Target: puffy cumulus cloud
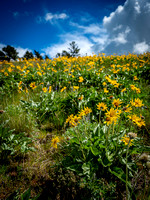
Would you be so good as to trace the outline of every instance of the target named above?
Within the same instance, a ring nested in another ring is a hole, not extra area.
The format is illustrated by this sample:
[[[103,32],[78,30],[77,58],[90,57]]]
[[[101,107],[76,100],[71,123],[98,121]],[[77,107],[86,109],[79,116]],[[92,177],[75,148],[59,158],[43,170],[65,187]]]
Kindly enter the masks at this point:
[[[118,6],[118,8],[107,17],[105,16],[103,19],[103,25],[105,30],[106,28],[107,32],[107,41],[105,41],[105,44],[102,48],[101,44],[96,44],[93,48],[96,52],[100,52],[102,51],[108,54],[112,54],[114,53],[121,54],[125,54],[130,52],[141,53],[145,52],[150,50],[150,39],[149,35],[150,31],[150,25],[149,21],[150,17],[150,4],[149,0],[126,0],[125,4],[123,5]]]
[[[68,51],[69,45],[72,41],[76,41],[75,42],[80,49],[80,52],[79,52],[81,56],[90,55],[92,55],[93,51],[92,53],[92,48],[93,44],[88,38],[77,33],[68,33],[64,35],[60,35],[60,38],[62,42],[58,44],[54,45],[51,46],[44,49],[43,48],[44,53],[52,58],[54,58],[55,57],[57,53],[61,53],[64,50]]]
[[[150,51],[150,46],[147,44],[146,44],[145,40],[144,42],[138,43],[133,46],[133,50],[134,52],[139,54],[145,52]]]

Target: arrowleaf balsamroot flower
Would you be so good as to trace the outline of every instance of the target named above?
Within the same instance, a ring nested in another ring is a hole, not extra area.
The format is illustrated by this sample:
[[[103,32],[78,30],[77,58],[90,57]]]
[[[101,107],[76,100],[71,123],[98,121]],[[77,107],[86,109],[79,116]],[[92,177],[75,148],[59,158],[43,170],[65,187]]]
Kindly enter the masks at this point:
[[[79,86],[73,86],[73,91],[80,89],[79,88]]]
[[[106,125],[109,125],[113,123],[116,123],[118,118],[120,117],[121,112],[122,111],[117,109],[111,108],[108,112],[108,109],[106,114],[105,112],[106,118],[106,122],[104,122],[108,124]]]
[[[107,88],[104,88],[104,93],[108,93],[109,91],[108,92]]]
[[[34,89],[38,86],[35,85],[35,82],[32,82],[30,85],[31,88]]]
[[[63,87],[61,90],[62,93],[65,89],[66,90],[67,87]]]
[[[136,91],[136,93],[141,93],[141,92],[140,88],[138,88],[134,85],[131,84],[131,86],[130,84],[131,90]]]
[[[81,101],[83,98],[83,94],[82,96],[77,99]]]
[[[56,149],[57,149],[57,143],[61,142],[60,141],[59,137],[57,136],[53,138],[51,144],[52,147]]]
[[[45,87],[41,89],[44,91],[42,92],[46,93],[47,92],[47,88]]]
[[[91,108],[85,107],[83,111],[85,114],[86,115],[87,115],[92,112]]]
[[[118,99],[114,99],[112,103],[114,106],[114,107],[118,107],[117,108],[121,106],[119,105],[123,102],[119,100],[119,97]]]
[[[124,106],[122,110],[127,113],[130,113],[132,111],[132,107],[129,106],[129,103],[125,108]]]
[[[79,81],[77,82],[83,82],[84,80],[82,76],[80,78],[79,76]]]
[[[138,97],[137,99],[133,100],[135,101],[131,100],[130,102],[132,106],[137,107],[141,107],[145,105],[143,104],[142,103],[142,99],[141,101]]]
[[[134,75],[134,80],[139,80],[136,75],[135,77]]]
[[[139,117],[135,114],[131,115],[128,116],[128,117],[131,121],[132,119],[132,122],[136,124],[136,125],[140,127],[145,126],[145,121],[140,117]]]
[[[67,117],[66,123],[68,123],[72,126],[74,126],[74,127],[78,125],[79,122],[80,124],[80,119],[81,121],[82,117],[87,115],[93,111],[89,108],[87,107],[83,109],[76,115],[71,114],[68,118]]]
[[[122,93],[126,91],[126,88],[125,88],[121,90],[121,94]]]
[[[105,111],[107,109],[107,105],[104,103],[102,102],[97,105],[97,109],[100,110]]]
[[[133,145],[132,141],[133,143],[133,139],[129,139],[131,138],[125,134],[124,138],[123,136],[121,140],[123,142],[124,142],[125,145],[128,145],[129,143],[130,140],[130,145],[128,146],[132,146]]]
[[[49,92],[50,94],[52,90],[52,86],[49,86]]]

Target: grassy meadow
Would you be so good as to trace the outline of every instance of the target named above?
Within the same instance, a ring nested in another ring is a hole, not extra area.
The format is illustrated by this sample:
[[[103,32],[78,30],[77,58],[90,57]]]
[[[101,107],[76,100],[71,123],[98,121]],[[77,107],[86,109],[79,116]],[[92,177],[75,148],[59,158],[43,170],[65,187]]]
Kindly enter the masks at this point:
[[[105,54],[82,57],[74,57],[70,58],[64,57],[43,60],[33,59],[31,60],[21,59],[15,62],[0,61],[0,91],[1,95],[0,104],[0,193],[0,199],[5,199],[9,200],[16,199],[26,200],[31,199],[51,200],[90,199],[118,199],[142,199],[146,200],[150,195],[150,52],[139,55],[132,54],[119,56],[117,55],[105,56]]]

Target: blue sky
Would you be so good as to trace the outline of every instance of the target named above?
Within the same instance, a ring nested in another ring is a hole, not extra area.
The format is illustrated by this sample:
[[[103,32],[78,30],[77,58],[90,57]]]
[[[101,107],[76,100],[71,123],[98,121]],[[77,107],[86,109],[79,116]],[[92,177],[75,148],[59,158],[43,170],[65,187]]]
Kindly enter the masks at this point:
[[[150,0],[75,0],[77,1],[62,0],[1,0],[0,9],[1,28],[0,33],[0,50],[3,46],[10,45],[15,47],[19,53],[19,56],[23,56],[26,50],[32,51],[35,49],[44,55],[47,54],[50,58],[55,57],[56,53],[60,52],[63,50],[68,50],[69,44],[71,41],[75,41],[79,47],[81,55],[90,55],[93,53],[97,54],[101,52],[109,54],[117,53],[118,54],[126,54],[129,52],[142,53],[150,50],[150,39],[149,35],[150,31],[150,25],[149,21],[150,17]]]

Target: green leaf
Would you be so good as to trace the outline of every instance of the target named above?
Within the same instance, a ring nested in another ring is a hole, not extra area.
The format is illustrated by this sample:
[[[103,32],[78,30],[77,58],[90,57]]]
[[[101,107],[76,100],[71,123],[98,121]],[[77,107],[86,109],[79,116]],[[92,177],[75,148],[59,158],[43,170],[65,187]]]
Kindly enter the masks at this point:
[[[107,167],[112,165],[112,162],[109,160],[108,160],[107,156],[106,156],[102,158],[100,154],[99,156],[98,161],[99,162],[104,166],[102,167]]]
[[[90,170],[91,172],[90,168],[90,164],[88,163],[84,163],[82,166],[84,176],[85,175],[87,175],[87,177],[90,177]]]
[[[100,154],[99,150],[94,146],[93,146],[89,149],[91,149],[91,152],[94,153],[92,154],[96,156]]]
[[[73,143],[80,144],[79,140],[76,138],[72,138],[70,141],[70,143]]]
[[[31,195],[31,188],[30,188],[24,192],[21,196],[21,200],[29,200]]]
[[[113,169],[112,171],[109,167],[109,172],[110,172],[117,177],[122,181],[125,183],[126,183],[126,179],[125,181],[126,177],[126,175],[122,169],[118,167],[113,167]],[[127,183],[130,188],[131,188],[131,185],[129,181],[128,183]]]

